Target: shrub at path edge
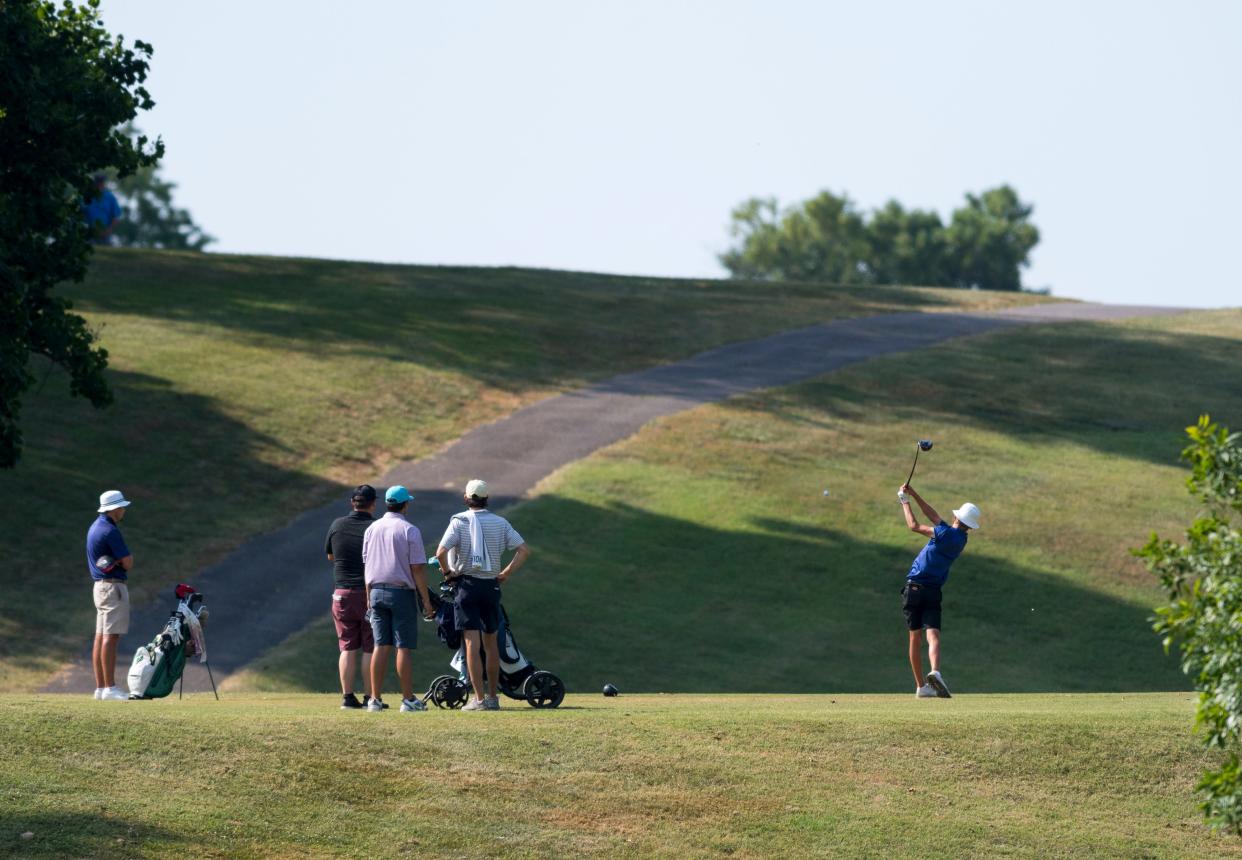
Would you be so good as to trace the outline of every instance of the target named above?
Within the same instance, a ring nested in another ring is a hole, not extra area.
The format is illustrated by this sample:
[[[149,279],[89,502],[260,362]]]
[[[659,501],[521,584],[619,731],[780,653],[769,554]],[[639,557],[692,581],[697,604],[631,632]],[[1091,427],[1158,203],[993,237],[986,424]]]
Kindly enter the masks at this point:
[[[1195,725],[1204,732],[1204,744],[1228,751],[1222,767],[1206,772],[1196,787],[1206,795],[1201,806],[1211,826],[1242,835],[1242,767],[1237,756],[1242,733],[1242,592],[1242,531],[1230,516],[1242,511],[1242,434],[1215,425],[1206,414],[1186,430],[1192,442],[1181,454],[1193,467],[1186,485],[1209,506],[1209,511],[1196,519],[1187,530],[1185,545],[1159,539],[1154,532],[1145,546],[1135,551],[1159,578],[1169,596],[1169,603],[1156,609],[1154,629],[1161,634],[1167,651],[1175,641],[1180,643],[1183,670],[1194,679],[1199,698]]]

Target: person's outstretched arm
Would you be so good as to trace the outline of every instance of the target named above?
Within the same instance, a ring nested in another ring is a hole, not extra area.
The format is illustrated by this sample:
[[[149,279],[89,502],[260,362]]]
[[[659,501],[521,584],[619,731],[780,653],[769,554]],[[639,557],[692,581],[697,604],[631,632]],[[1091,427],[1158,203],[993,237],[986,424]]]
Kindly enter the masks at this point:
[[[909,496],[913,495],[928,516],[935,521],[939,521],[936,517],[935,511],[930,509],[913,491],[908,485],[902,485],[898,491],[898,498],[901,503],[903,512],[907,526],[913,532],[929,537],[934,536],[934,527],[918,523],[910,506]]]
[[[908,484],[904,486],[904,491],[913,498],[933,526],[938,524],[943,521],[939,514]]]

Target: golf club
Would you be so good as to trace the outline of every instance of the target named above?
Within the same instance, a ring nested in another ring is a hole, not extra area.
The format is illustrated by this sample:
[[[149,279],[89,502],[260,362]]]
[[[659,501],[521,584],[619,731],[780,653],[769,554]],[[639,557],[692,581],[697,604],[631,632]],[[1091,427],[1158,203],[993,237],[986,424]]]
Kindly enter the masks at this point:
[[[908,485],[912,479],[918,460],[919,453],[923,451],[930,451],[934,445],[931,439],[917,441],[916,446],[916,451],[914,461],[905,485]]]

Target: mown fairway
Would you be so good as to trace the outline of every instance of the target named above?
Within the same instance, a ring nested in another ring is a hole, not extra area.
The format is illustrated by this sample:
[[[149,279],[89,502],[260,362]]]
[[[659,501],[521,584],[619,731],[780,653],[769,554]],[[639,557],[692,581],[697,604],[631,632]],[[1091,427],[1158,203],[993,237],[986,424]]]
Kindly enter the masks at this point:
[[[925,351],[869,361],[800,386],[761,393],[656,422],[635,437],[563,471],[510,514],[537,554],[505,591],[519,641],[537,663],[562,675],[572,690],[596,690],[607,680],[633,691],[911,691],[897,589],[922,541],[906,532],[893,494],[909,468],[914,439],[931,436],[937,445],[922,461],[915,483],[944,514],[968,498],[984,510],[984,524],[956,565],[945,593],[945,671],[950,683],[965,691],[1109,691],[1185,689],[1187,682],[1151,632],[1148,619],[1159,596],[1153,580],[1128,553],[1153,529],[1175,538],[1195,512],[1178,459],[1185,425],[1203,411],[1242,427],[1242,312],[1232,311],[1120,324],[1080,324],[1032,328],[947,343]],[[236,682],[264,689],[332,689],[336,644],[327,618],[276,650]],[[444,670],[447,652],[436,642],[418,651],[421,683]]]
[[[85,284],[64,286],[109,349],[117,406],[102,413],[68,397],[64,377],[53,372],[28,396],[23,420],[27,455],[17,470],[0,477],[5,496],[4,531],[14,536],[0,586],[21,612],[0,616],[0,689],[29,689],[42,683],[63,659],[80,650],[92,613],[81,545],[100,490],[118,486],[137,502],[127,523],[139,565],[132,583],[134,600],[188,577],[248,539],[277,527],[398,461],[424,456],[477,424],[497,419],[524,402],[610,374],[680,358],[713,346],[829,319],[901,309],[985,308],[1041,301],[1030,296],[897,288],[844,290],[818,285],[773,285],[618,277],[531,270],[386,266],[273,258],[103,250]]]
[[[207,696],[142,703],[98,703],[70,697],[0,698],[0,852],[31,857],[217,857],[574,856],[1213,857],[1242,856],[1239,840],[1212,836],[1201,824],[1191,792],[1197,774],[1211,759],[1189,735],[1193,697],[1183,694],[961,697],[919,702],[905,696],[675,696],[571,697],[558,712],[512,707],[498,714],[341,712],[322,697],[232,698],[217,704]]]

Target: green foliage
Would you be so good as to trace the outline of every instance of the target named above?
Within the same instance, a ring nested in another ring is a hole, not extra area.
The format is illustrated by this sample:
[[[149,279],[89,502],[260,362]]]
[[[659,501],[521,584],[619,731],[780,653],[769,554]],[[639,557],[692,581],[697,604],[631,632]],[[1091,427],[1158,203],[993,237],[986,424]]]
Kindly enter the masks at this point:
[[[948,250],[950,283],[937,282],[942,285],[984,289],[1021,290],[1020,268],[1028,264],[1029,253],[1039,241],[1039,231],[1029,220],[1033,207],[1020,201],[1015,191],[1007,185],[977,195],[967,194],[967,206],[955,210],[945,234]]]
[[[1181,454],[1193,467],[1187,484],[1211,509],[1195,520],[1187,531],[1184,545],[1159,539],[1154,532],[1146,545],[1136,552],[1159,577],[1170,602],[1156,609],[1155,630],[1162,635],[1166,650],[1180,643],[1183,670],[1194,679],[1200,695],[1196,721],[1207,745],[1227,750],[1227,759],[1219,769],[1205,774],[1197,787],[1206,795],[1202,807],[1212,825],[1242,834],[1242,774],[1237,753],[1242,733],[1242,531],[1231,521],[1231,512],[1242,512],[1242,435],[1217,426],[1204,414],[1196,425],[1186,429],[1192,443]]]
[[[722,256],[721,261],[736,277],[829,282],[841,284],[856,284],[869,282],[865,262],[868,256],[868,243],[864,219],[846,196],[838,197],[826,191],[804,204],[781,213],[774,198],[748,200],[734,209],[732,234],[742,239],[741,247]]]
[[[115,180],[115,190],[123,213],[113,233],[119,246],[200,251],[215,240],[193,221],[191,214],[187,210],[177,208],[173,203],[173,192],[177,185],[161,178],[157,165],[151,164],[139,168],[128,176]],[[138,133],[132,126],[126,129],[131,137],[138,138]]]
[[[86,228],[80,223],[79,201],[93,192],[90,172],[110,165],[123,177],[163,156],[163,143],[130,139],[121,126],[154,104],[144,87],[152,46],[137,40],[128,48],[121,37],[112,38],[100,24],[96,0],[80,5],[33,0],[6,0],[0,4],[0,467],[11,468],[21,456],[22,437],[19,423],[22,397],[34,380],[30,359],[36,354],[69,372],[71,391],[98,406],[108,405],[112,396],[103,374],[108,353],[94,344],[96,338],[66,300],[51,293],[57,283],[84,277],[90,252]]]
[[[947,227],[936,212],[904,209],[895,199],[866,217],[848,198],[827,192],[782,211],[774,198],[753,198],[733,209],[731,233],[738,243],[719,258],[734,277],[775,280],[817,280],[849,284],[905,284],[1020,291],[1020,269],[1029,264],[1029,253],[1039,241],[1039,231],[1029,220],[1033,207],[1022,202],[1013,188],[1003,186],[966,197],[966,205],[955,211]]]
[[[877,284],[928,284],[951,285],[949,247],[941,219],[934,211],[906,210],[894,199],[873,214],[868,230],[871,253],[869,267]]]

